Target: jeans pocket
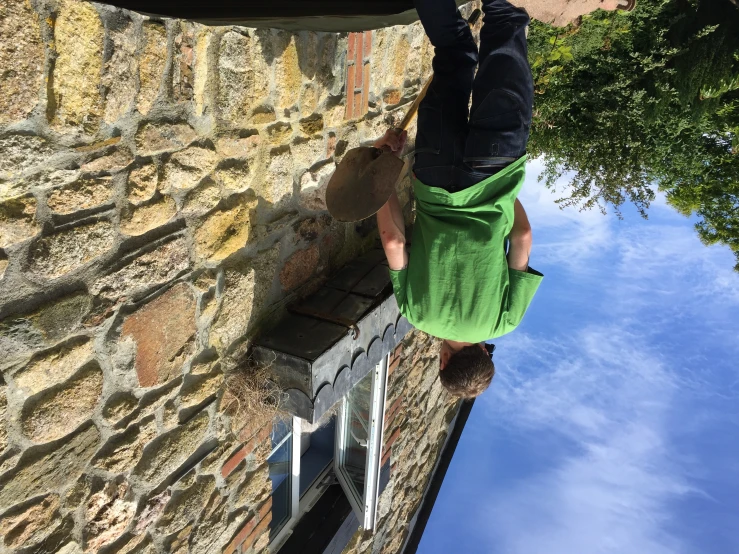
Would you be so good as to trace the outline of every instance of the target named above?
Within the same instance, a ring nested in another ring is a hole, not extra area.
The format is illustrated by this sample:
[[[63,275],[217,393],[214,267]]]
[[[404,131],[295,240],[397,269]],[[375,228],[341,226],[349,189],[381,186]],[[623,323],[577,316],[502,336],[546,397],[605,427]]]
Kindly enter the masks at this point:
[[[469,126],[469,132],[465,146],[464,160],[468,163],[475,162],[482,162],[495,158],[503,158],[508,157],[516,159],[525,153],[528,131],[521,108],[519,100],[513,95],[503,90],[492,90],[473,114]]]

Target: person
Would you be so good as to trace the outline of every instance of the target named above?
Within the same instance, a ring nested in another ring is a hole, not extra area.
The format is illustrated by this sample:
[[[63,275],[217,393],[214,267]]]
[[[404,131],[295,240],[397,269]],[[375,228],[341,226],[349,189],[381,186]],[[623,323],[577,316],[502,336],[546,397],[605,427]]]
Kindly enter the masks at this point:
[[[439,379],[445,388],[458,397],[469,398],[479,395],[490,385],[495,369],[487,340],[509,333],[520,324],[544,276],[529,266],[533,234],[524,208],[517,198],[525,177],[526,148],[532,116],[533,80],[527,57],[526,31],[529,21],[527,13],[504,0],[483,0],[484,20],[480,35],[479,53],[469,27],[452,0],[415,0],[415,5],[423,26],[435,50],[432,82],[419,107],[413,171],[416,214],[409,255],[402,212],[396,193],[377,213],[377,222],[397,302],[402,314],[417,328],[441,339]],[[401,153],[408,135],[388,131],[374,146],[385,147]]]

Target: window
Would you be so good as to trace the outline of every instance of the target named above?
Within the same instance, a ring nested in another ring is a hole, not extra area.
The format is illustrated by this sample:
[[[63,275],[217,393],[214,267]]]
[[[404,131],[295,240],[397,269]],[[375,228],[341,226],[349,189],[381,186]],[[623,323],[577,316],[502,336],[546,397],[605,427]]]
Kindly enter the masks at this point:
[[[364,529],[374,529],[377,499],[379,493],[380,469],[388,361],[388,356],[371,372],[355,385],[341,402],[338,414],[317,425],[311,425],[296,417],[291,420],[276,419],[271,434],[272,450],[268,459],[270,479],[272,483],[272,520],[270,530],[270,551],[276,552],[288,537],[298,519],[312,507],[332,481],[332,471],[336,476]]]

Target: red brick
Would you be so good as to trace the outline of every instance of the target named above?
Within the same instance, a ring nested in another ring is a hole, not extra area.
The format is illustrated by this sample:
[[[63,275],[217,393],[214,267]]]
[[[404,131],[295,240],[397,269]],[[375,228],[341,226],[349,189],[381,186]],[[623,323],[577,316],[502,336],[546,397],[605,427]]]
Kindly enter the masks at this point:
[[[352,119],[354,112],[354,108],[353,97],[355,85],[355,69],[356,69],[354,65],[349,65],[347,68],[346,97],[347,99],[345,119]]]
[[[370,85],[370,69],[371,67],[369,63],[364,65],[363,71],[364,75],[363,82],[364,82],[363,93],[363,101],[362,112],[363,114],[368,112],[368,101]]]
[[[353,118],[359,118],[363,115],[362,110],[362,93],[363,92],[359,91],[354,93],[354,99]]]
[[[249,515],[249,518],[231,542],[226,547],[223,551],[223,554],[233,554],[236,550],[251,534],[258,522],[257,518]]]
[[[400,428],[399,428],[395,430],[385,442],[384,448],[386,449],[390,449],[394,443],[399,437],[401,433]]]
[[[385,422],[386,426],[396,416],[399,409],[403,401],[404,398],[401,394],[393,403],[387,411],[386,409],[385,418]]]
[[[397,345],[393,352],[396,357],[400,357],[401,356],[403,351],[403,347],[402,343]]]
[[[364,76],[363,66],[363,62],[359,61],[354,63],[355,71],[355,91],[362,89],[364,84],[363,76]]]
[[[233,455],[226,461],[222,467],[221,473],[223,478],[225,478],[232,473],[239,464],[246,456],[250,452],[244,447],[242,447]]]
[[[387,448],[384,452],[381,461],[380,467],[383,467],[387,461],[388,462],[390,460],[392,452],[392,448]]]
[[[364,56],[363,51],[363,45],[362,34],[358,32],[356,42],[356,54],[354,58],[355,65],[361,68],[363,64],[363,60]],[[347,58],[350,59],[352,58]]]
[[[257,515],[260,520],[266,516],[267,514],[271,512],[272,508],[272,497],[270,496],[263,504],[258,511]]]
[[[372,31],[365,31],[363,34],[363,49],[365,58],[369,58],[371,54],[372,40]]]
[[[352,60],[355,58],[356,45],[358,33],[349,33],[348,40],[347,61]]]
[[[266,517],[260,521],[250,534],[243,542],[242,546],[243,550],[246,550],[252,546],[264,532],[268,531],[272,518],[271,510]]]
[[[397,358],[392,359],[388,367],[388,375],[391,375],[395,369],[399,366],[400,361],[400,357],[395,357]]]

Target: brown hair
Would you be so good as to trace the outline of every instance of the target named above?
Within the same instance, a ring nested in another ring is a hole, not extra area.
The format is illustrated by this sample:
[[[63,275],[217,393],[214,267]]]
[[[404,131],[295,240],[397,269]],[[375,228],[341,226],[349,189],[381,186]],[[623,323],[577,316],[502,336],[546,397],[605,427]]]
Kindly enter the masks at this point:
[[[452,395],[464,398],[473,398],[479,396],[490,384],[495,372],[495,366],[489,354],[478,345],[471,345],[463,348],[451,356],[446,365],[439,375],[441,383]]]

